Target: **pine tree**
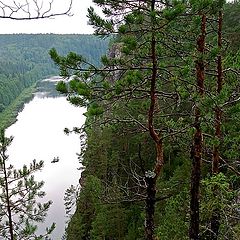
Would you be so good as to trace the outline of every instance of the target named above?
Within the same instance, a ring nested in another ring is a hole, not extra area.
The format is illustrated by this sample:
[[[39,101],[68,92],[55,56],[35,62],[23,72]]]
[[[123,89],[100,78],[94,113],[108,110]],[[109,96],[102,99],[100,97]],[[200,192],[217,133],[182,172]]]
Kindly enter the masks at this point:
[[[215,132],[217,126],[212,123],[218,121],[214,115],[219,103],[223,103],[231,97],[231,92],[236,86],[232,84],[231,89],[225,96],[216,91],[216,77],[221,78],[221,59],[217,57],[222,54],[219,46],[213,47],[215,43],[213,35],[217,30],[216,15],[223,5],[224,1],[95,1],[102,8],[106,18],[102,19],[95,13],[93,8],[89,9],[90,23],[95,26],[96,34],[108,35],[113,34],[113,41],[108,55],[102,57],[103,66],[99,68],[88,62],[81,56],[71,52],[65,57],[59,56],[54,49],[50,52],[51,56],[60,67],[62,75],[72,79],[69,83],[59,82],[57,89],[68,96],[69,101],[78,106],[87,106],[87,119],[86,129],[87,137],[94,137],[86,143],[90,146],[85,157],[86,176],[92,174],[102,181],[104,187],[110,185],[109,189],[117,189],[117,186],[122,186],[120,181],[121,165],[128,170],[128,179],[128,183],[137,179],[138,184],[143,186],[141,190],[143,199],[138,198],[139,201],[145,200],[145,239],[156,239],[155,227],[156,215],[155,209],[157,201],[165,199],[163,177],[166,170],[167,155],[171,156],[170,162],[177,165],[177,156],[173,154],[178,151],[182,158],[190,158],[190,145],[193,141],[191,152],[192,168],[190,202],[190,221],[189,238],[198,240],[203,234],[200,230],[208,224],[209,219],[201,222],[200,187],[202,178],[206,178],[211,171],[208,164],[202,165],[202,161],[210,158],[211,164],[213,159],[213,145],[216,152],[220,142],[211,140],[219,137]],[[110,132],[109,137],[114,141],[119,144],[125,136],[133,147],[129,152],[128,143],[125,149],[126,155],[117,150],[116,156],[112,154],[115,144],[111,145],[102,135],[106,129]],[[104,209],[95,217],[90,214],[91,222],[87,221],[88,229],[85,236],[91,236],[91,225],[96,232],[96,220],[103,217]],[[180,199],[190,200],[186,196],[186,187],[183,192],[179,191],[168,202],[170,206],[174,201],[178,204]],[[133,158],[137,167],[132,171],[132,166],[125,164],[128,160],[130,164]],[[107,198],[109,192],[103,189],[103,197]],[[128,190],[124,187],[125,194],[132,197]],[[173,176],[168,171],[167,182]],[[218,65],[216,73],[216,59],[220,59]],[[118,166],[116,171],[110,171],[114,169],[113,164]],[[91,212],[97,212],[94,205]],[[115,191],[116,196],[123,196]],[[114,163],[109,161],[115,159]],[[161,217],[165,218],[162,212]],[[103,209],[108,208],[104,205]]]
[[[14,240],[17,239],[42,239],[50,234],[54,229],[54,224],[48,229],[46,229],[46,233],[37,236],[37,225],[34,223],[39,223],[44,221],[48,210],[52,202],[50,201],[43,203],[37,202],[46,194],[41,189],[44,183],[42,182],[37,182],[34,178],[33,174],[43,168],[43,160],[37,163],[35,159],[29,168],[25,165],[19,170],[15,169],[9,162],[7,151],[8,146],[10,145],[13,139],[12,137],[9,138],[5,137],[4,131],[1,131],[0,140],[0,187],[1,185],[0,196],[0,235],[6,239]]]
[[[69,88],[62,82],[58,84],[58,89],[63,92],[75,92],[79,94],[69,95],[69,100],[73,103],[88,106],[88,115],[101,115],[106,108],[112,108],[114,102],[129,101],[128,107],[135,102],[140,102],[140,99],[147,103],[144,111],[149,113],[142,115],[141,121],[129,110],[130,119],[124,121],[128,122],[135,122],[140,131],[147,131],[153,141],[151,145],[153,149],[155,159],[150,160],[146,169],[144,178],[146,185],[146,220],[145,231],[146,239],[154,239],[154,212],[156,201],[156,185],[162,171],[164,163],[163,148],[163,140],[170,133],[163,128],[172,121],[164,122],[163,118],[158,122],[158,116],[166,114],[177,105],[177,95],[174,87],[174,83],[168,83],[167,78],[174,78],[174,74],[167,65],[172,65],[171,58],[175,50],[171,51],[171,45],[164,36],[165,34],[171,39],[171,22],[180,15],[185,9],[184,4],[180,2],[176,2],[163,13],[165,4],[160,4],[154,1],[113,1],[107,1],[103,3],[96,1],[102,8],[106,7],[104,11],[110,20],[104,20],[97,16],[92,8],[89,9],[89,15],[90,21],[96,28],[96,33],[102,33],[107,34],[118,31],[119,35],[117,37],[112,56],[106,56],[102,58],[103,70],[90,65],[88,70],[80,64],[89,64],[80,56],[71,52],[66,58],[57,55],[56,51],[51,50],[51,56],[60,67],[63,75],[68,76],[72,75],[76,76],[74,80],[70,82]],[[114,121],[117,119],[108,112],[106,116]],[[172,106],[172,109],[167,109],[166,98]],[[98,77],[93,78],[96,74],[101,75],[100,81]],[[119,25],[114,25],[115,21],[123,23]],[[123,12],[120,21],[118,13]],[[156,122],[163,125],[164,127],[158,127]],[[87,81],[91,76],[91,82]],[[132,10],[124,12],[127,9]],[[125,119],[119,119],[120,122]]]

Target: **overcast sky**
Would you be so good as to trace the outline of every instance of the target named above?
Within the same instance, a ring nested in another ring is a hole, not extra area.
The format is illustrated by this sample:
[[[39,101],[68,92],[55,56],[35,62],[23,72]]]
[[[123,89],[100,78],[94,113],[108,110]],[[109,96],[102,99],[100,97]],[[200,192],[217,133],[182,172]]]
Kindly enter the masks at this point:
[[[60,33],[64,34],[73,33],[93,33],[92,27],[87,24],[88,19],[86,18],[87,12],[87,8],[94,5],[91,0],[73,0],[73,3],[71,12],[73,15],[72,17],[64,16],[59,16],[52,19],[29,20],[25,21],[21,20],[0,19],[0,34],[11,33]],[[68,8],[70,0],[53,0],[52,10],[54,12],[62,12],[67,10]],[[48,3],[52,0],[36,0],[40,3],[43,2],[43,8],[48,7]],[[1,2],[8,4],[14,0],[2,0]],[[26,0],[15,0],[18,4],[20,2],[26,2]],[[29,0],[30,3],[35,0]],[[228,0],[229,2],[234,0]]]
[[[64,16],[59,16],[52,19],[47,19],[29,20],[25,21],[21,20],[0,19],[0,33],[93,33],[93,29],[87,23],[88,20],[86,16],[87,14],[87,8],[90,6],[94,6],[91,0],[73,0],[73,4],[71,12],[73,15],[72,17]],[[68,7],[70,0],[54,0],[53,12],[65,11]],[[39,2],[43,1],[43,4],[47,5],[51,0],[39,0]],[[9,0],[5,0],[2,2],[8,3],[11,1]],[[19,0],[15,2],[22,2]]]

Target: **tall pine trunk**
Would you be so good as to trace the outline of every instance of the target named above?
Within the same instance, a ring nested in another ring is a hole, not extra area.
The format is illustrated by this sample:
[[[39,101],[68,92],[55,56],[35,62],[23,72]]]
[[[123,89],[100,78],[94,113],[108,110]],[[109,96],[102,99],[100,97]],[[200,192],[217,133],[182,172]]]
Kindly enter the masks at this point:
[[[146,211],[145,230],[145,239],[148,240],[154,240],[154,220],[155,204],[156,186],[155,178],[150,176],[146,176],[147,190],[146,207]]]
[[[150,105],[148,115],[148,126],[149,132],[151,137],[155,143],[156,154],[156,158],[155,165],[153,171],[148,171],[145,176],[147,186],[146,209],[145,207],[146,212],[145,227],[145,240],[155,240],[154,233],[154,217],[155,207],[156,199],[155,201],[156,193],[156,183],[162,169],[164,161],[163,160],[163,144],[162,139],[160,133],[157,133],[154,127],[154,111],[156,106],[157,94],[156,96],[157,73],[157,55],[156,51],[157,43],[155,33],[155,18],[151,16],[152,27],[151,48],[152,70],[151,80],[150,95]],[[155,9],[155,0],[151,0],[151,11],[153,12]]]
[[[220,156],[219,149],[221,137],[221,129],[222,113],[221,109],[217,106],[215,108],[215,136],[219,141],[213,148],[212,174],[218,174],[219,172],[219,168]],[[223,15],[221,10],[219,11],[218,22],[218,43],[219,53],[217,61],[217,94],[220,94],[223,86],[223,77],[222,60],[222,56],[221,52],[222,46],[222,25]],[[220,216],[219,209],[214,209],[211,219],[210,224],[211,222],[211,233],[210,235],[212,240],[217,240],[219,231],[220,223]],[[218,189],[214,189],[215,192]]]
[[[195,110],[195,119],[194,123],[195,131],[193,142],[193,146],[191,154],[192,161],[191,184],[191,189],[190,193],[191,197],[190,204],[190,219],[189,238],[193,240],[199,240],[199,201],[200,187],[201,171],[202,151],[202,147],[203,137],[201,127],[201,112],[198,105],[196,103]],[[206,26],[206,15],[202,13],[201,28],[201,32],[197,40],[197,48],[199,56],[196,62],[196,70],[197,86],[197,90],[200,96],[203,97],[204,93],[205,68],[204,58],[203,57],[205,50]]]
[[[162,169],[163,165],[163,145],[162,140],[158,140],[160,142],[156,143],[156,147],[157,155],[156,162],[153,173],[152,171],[147,172],[145,178],[147,186],[146,209],[145,230],[145,239],[148,240],[153,240],[155,239],[154,234],[154,226],[155,228],[154,219],[155,208],[156,198],[156,183]]]

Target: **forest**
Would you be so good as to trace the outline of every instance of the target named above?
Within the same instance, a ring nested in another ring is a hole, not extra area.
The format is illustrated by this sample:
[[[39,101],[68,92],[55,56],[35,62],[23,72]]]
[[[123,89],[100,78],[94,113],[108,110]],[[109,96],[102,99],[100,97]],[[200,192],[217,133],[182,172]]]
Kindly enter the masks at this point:
[[[0,117],[1,121],[0,124],[1,128],[8,127],[14,118],[15,118],[18,111],[26,100],[32,97],[32,93],[36,87],[36,83],[47,77],[57,75],[59,74],[57,68],[51,60],[48,53],[51,48],[55,47],[61,54],[65,54],[71,51],[77,52],[84,55],[88,60],[94,64],[98,64],[101,55],[105,54],[109,40],[100,39],[91,35],[80,35],[76,34],[68,35],[46,34],[2,34],[0,37]]]
[[[79,186],[71,186],[65,193],[65,206],[69,219],[63,239],[72,240],[185,240],[231,240],[240,239],[240,84],[240,1],[227,2],[223,0],[93,0],[102,10],[102,15],[98,15],[91,6],[88,10],[89,24],[94,27],[97,37],[88,35],[2,35],[0,39],[1,63],[0,90],[9,96],[1,100],[3,111],[25,89],[31,86],[40,79],[54,73],[70,81],[60,81],[55,88],[73,105],[86,108],[86,121],[83,126],[65,130],[65,134],[78,133],[81,140],[81,151],[78,156],[81,173],[79,177]],[[8,220],[0,222],[0,235],[8,239],[48,239],[55,226],[53,225],[46,229],[46,234],[39,236],[35,235],[37,227],[34,223],[43,221],[52,201],[39,205],[34,198],[45,195],[41,190],[43,182],[36,183],[32,174],[43,168],[43,162],[34,161],[28,168],[24,166],[19,170],[14,170],[12,165],[6,168],[5,164],[8,160],[7,147],[11,144],[12,138],[6,138],[2,130],[0,138],[0,184],[2,188],[0,192],[0,219],[11,218],[12,213],[19,214],[18,223]],[[93,40],[100,49],[90,45]],[[103,40],[110,36],[112,41]],[[15,188],[10,186],[16,182]],[[16,200],[19,195],[21,201]]]
[[[102,9],[105,19],[98,15],[92,7],[88,9],[89,23],[94,26],[96,35],[114,37],[107,54],[101,58],[102,65],[98,67],[84,61],[83,56],[76,53],[63,55],[55,49],[50,50],[51,57],[59,67],[60,74],[65,77],[75,76],[69,83],[59,81],[57,88],[73,104],[87,108],[85,125],[81,128],[67,129],[66,133],[78,132],[84,140],[79,158],[82,169],[79,192],[76,199],[76,188],[67,189],[65,199],[68,212],[76,201],[76,209],[70,220],[66,229],[66,240],[83,239],[131,240],[208,239],[240,239],[239,195],[240,191],[240,137],[239,133],[240,105],[240,43],[240,1],[227,3],[223,0],[209,0],[127,1],[93,0]]]

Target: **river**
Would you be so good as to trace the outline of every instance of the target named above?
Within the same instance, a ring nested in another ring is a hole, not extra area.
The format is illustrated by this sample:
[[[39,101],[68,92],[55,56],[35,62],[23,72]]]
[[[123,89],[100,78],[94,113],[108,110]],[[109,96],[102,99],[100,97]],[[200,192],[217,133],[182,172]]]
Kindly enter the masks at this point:
[[[40,160],[44,160],[44,168],[41,172],[37,174],[37,179],[45,181],[44,190],[46,193],[46,200],[52,200],[53,203],[48,213],[47,219],[44,224],[40,226],[40,230],[51,225],[52,221],[56,223],[56,228],[54,232],[51,236],[53,240],[60,240],[64,232],[66,219],[63,197],[66,189],[72,185],[76,185],[80,177],[79,165],[77,155],[80,151],[80,140],[78,135],[74,134],[67,135],[63,133],[64,128],[80,127],[84,123],[85,119],[83,115],[84,109],[75,107],[68,102],[65,97],[60,97],[54,98],[50,97],[46,97],[42,94],[36,94],[32,101],[26,104],[23,109],[18,115],[16,123],[10,126],[6,132],[7,136],[13,135],[14,139],[8,150],[10,158],[11,164],[18,168],[25,164],[29,165],[33,159]],[[54,157],[59,157],[59,162],[55,163],[51,163]]]

